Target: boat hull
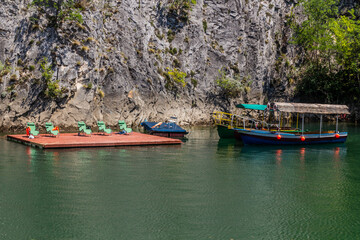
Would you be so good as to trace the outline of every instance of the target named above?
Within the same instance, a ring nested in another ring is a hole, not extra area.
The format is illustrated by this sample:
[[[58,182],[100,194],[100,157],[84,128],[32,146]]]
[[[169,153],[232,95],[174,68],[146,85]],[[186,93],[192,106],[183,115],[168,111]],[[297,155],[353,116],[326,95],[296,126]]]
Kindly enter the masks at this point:
[[[188,132],[184,133],[180,133],[164,132],[155,132],[153,131],[148,133],[151,135],[159,136],[163,137],[176,138],[184,138],[186,133]]]
[[[284,133],[275,132],[259,131],[251,130],[235,129],[235,137],[240,140],[242,140],[244,144],[269,145],[296,145],[317,144],[340,143],[344,143],[347,138],[347,132],[338,133],[338,137],[335,133],[315,134],[304,134],[304,135]],[[278,138],[278,136],[279,135],[282,137]]]
[[[235,133],[234,129],[228,128],[228,126],[221,125],[217,125],[217,129],[219,137],[223,139],[226,139],[235,138],[234,131]]]

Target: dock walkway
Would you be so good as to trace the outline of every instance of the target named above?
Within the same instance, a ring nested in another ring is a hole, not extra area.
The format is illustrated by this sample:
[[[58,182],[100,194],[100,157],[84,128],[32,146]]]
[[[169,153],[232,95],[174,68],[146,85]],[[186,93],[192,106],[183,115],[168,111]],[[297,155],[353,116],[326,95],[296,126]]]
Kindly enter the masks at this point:
[[[74,148],[97,147],[106,147],[129,146],[161,145],[168,145],[181,144],[182,142],[181,140],[162,137],[145,134],[133,132],[128,135],[120,134],[105,135],[97,133],[94,133],[90,136],[79,136],[78,133],[61,133],[59,137],[54,137],[47,134],[41,134],[33,139],[29,139],[27,135],[8,135],[7,138],[8,140],[44,149],[65,148]]]

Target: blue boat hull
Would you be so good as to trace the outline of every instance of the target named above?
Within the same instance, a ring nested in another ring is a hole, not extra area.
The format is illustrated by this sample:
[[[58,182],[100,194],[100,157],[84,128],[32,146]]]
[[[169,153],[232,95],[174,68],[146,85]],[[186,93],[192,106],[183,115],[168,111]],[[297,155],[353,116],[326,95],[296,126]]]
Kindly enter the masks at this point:
[[[244,144],[269,145],[296,145],[317,144],[340,143],[344,143],[347,138],[347,132],[342,132],[337,135],[335,133],[313,134],[306,134],[302,135],[296,134],[291,134],[275,132],[275,133],[264,131],[249,130],[239,129],[235,129],[235,137],[240,140],[242,140]]]

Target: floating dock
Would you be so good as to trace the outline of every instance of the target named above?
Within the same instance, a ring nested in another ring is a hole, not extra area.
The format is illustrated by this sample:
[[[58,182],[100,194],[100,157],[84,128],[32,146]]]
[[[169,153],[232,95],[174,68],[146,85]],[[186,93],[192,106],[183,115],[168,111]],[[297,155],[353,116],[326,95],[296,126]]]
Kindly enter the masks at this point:
[[[183,143],[178,139],[173,139],[162,137],[145,134],[134,132],[127,135],[121,134],[116,134],[106,135],[94,133],[90,136],[78,135],[78,133],[62,133],[57,137],[50,136],[49,134],[41,134],[37,136],[33,139],[29,139],[27,135],[8,135],[7,138],[8,140],[43,149],[70,148],[100,147],[136,146],[161,145],[174,145]]]

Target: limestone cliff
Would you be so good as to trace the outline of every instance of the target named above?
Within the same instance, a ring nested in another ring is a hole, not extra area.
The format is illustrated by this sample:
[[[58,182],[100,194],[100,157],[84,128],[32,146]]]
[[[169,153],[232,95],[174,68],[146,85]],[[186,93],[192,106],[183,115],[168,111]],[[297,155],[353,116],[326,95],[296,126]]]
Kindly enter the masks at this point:
[[[5,127],[21,126],[27,121],[42,123],[49,121],[64,127],[73,126],[78,121],[83,120],[92,125],[98,120],[103,120],[112,125],[116,124],[118,119],[124,119],[130,123],[137,124],[144,120],[163,120],[176,115],[182,124],[206,123],[210,121],[210,114],[214,109],[231,110],[236,102],[262,103],[268,99],[279,98],[290,98],[288,91],[291,87],[292,81],[289,73],[282,70],[284,65],[293,64],[297,54],[288,43],[290,34],[289,23],[290,14],[295,14],[294,1],[286,0],[233,0],[229,1],[203,0],[191,1],[190,7],[185,10],[174,9],[170,0],[102,0],[82,1],[81,13],[83,21],[77,22],[67,18],[55,26],[48,14],[36,6],[30,6],[31,0],[0,0],[0,60],[3,65],[0,81],[0,126]],[[228,99],[214,82],[219,77],[219,69],[223,69],[227,75],[236,75],[250,86],[249,90],[234,98]],[[49,76],[58,94],[55,98],[48,94],[41,63],[54,72]],[[174,81],[168,73],[174,69],[186,73],[185,84]]]

